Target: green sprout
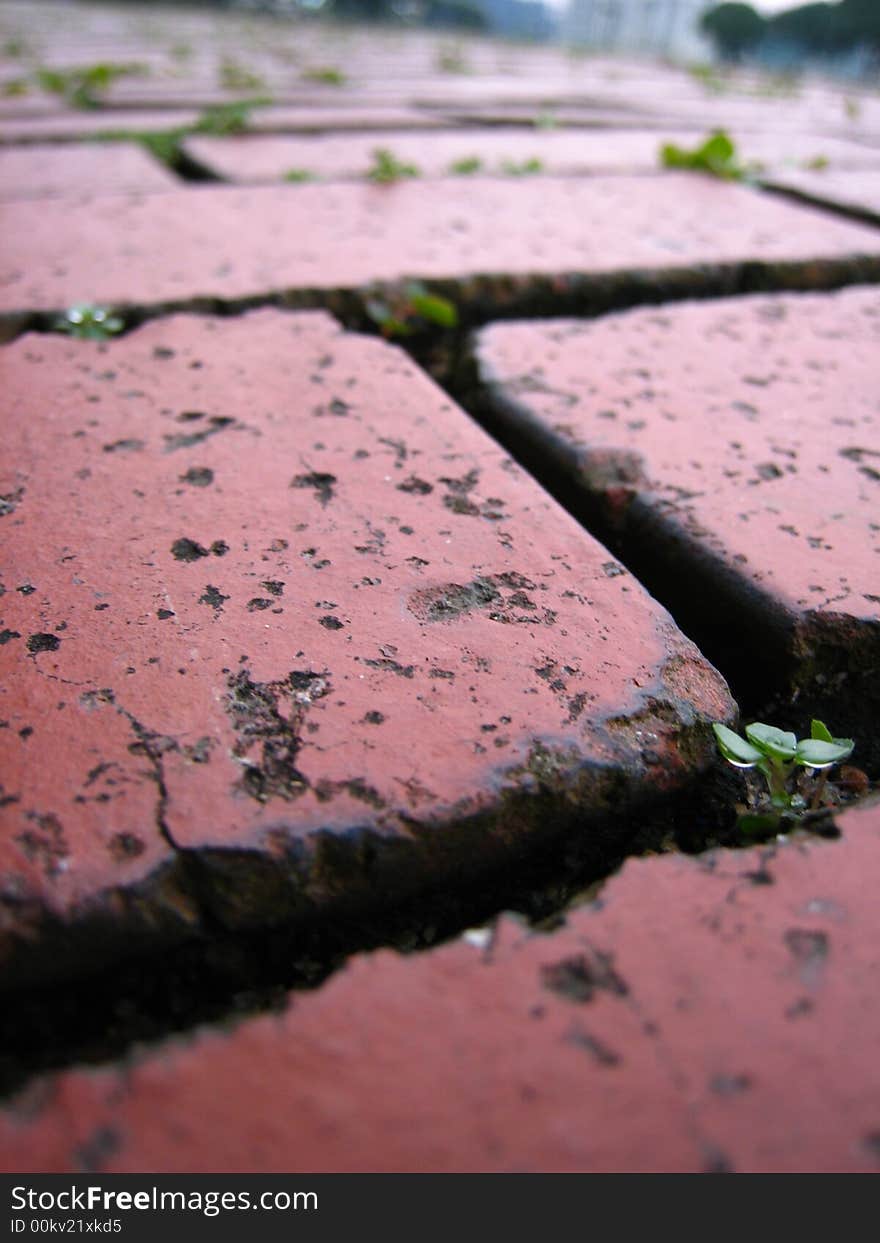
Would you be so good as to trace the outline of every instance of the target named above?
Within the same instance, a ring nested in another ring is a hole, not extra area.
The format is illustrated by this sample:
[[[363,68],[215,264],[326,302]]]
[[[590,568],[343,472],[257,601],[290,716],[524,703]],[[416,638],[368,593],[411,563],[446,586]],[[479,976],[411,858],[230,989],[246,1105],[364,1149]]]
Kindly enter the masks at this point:
[[[265,89],[266,84],[263,78],[247,69],[230,57],[224,57],[221,62],[218,73],[219,83],[224,89],[234,91],[259,90]]]
[[[89,304],[78,304],[69,308],[55,323],[56,330],[79,339],[98,340],[105,340],[121,331],[125,327],[124,322],[120,317],[112,315],[107,307]]]
[[[373,158],[373,163],[366,173],[367,179],[378,184],[391,184],[401,179],[419,177],[421,172],[416,165],[400,162],[388,148],[377,148],[372,152]]]
[[[824,172],[829,168],[830,162],[828,157],[820,154],[804,161],[803,168],[809,171]]]
[[[335,86],[343,86],[347,80],[345,73],[340,69],[330,66],[303,68],[301,75],[304,80]]]
[[[762,723],[755,723],[746,727],[746,739],[720,723],[712,724],[720,752],[727,761],[737,768],[758,770],[766,780],[771,805],[779,811],[798,812],[808,805],[801,791],[791,789],[798,768],[804,768],[808,777],[823,774],[813,785],[810,810],[819,808],[827,777],[827,770],[851,756],[854,746],[853,740],[833,737],[823,722],[813,719],[810,738],[798,740],[794,734]]]
[[[436,60],[436,67],[440,72],[447,73],[467,74],[471,72],[471,68],[461,48],[453,46],[441,49],[438,53]]]
[[[483,162],[481,158],[477,156],[467,156],[452,162],[449,167],[450,174],[463,176],[475,174],[481,170],[483,166]]]
[[[419,282],[412,281],[407,283],[402,290],[384,289],[379,296],[370,297],[365,304],[367,314],[386,338],[408,336],[433,326],[448,330],[456,328],[459,322],[457,308],[453,302],[429,291]]]
[[[661,146],[660,159],[662,167],[704,172],[728,180],[745,180],[758,170],[756,166],[745,166],[739,163],[734,142],[724,130],[717,130],[710,134],[703,142],[693,149],[689,150],[670,143]]]
[[[308,170],[304,168],[295,167],[288,170],[283,174],[283,181],[291,183],[303,183],[308,182],[314,179],[314,174]]]
[[[502,171],[505,175],[512,176],[525,176],[537,174],[543,171],[543,164],[541,160],[535,156],[520,163],[510,160],[503,160],[501,166]]]
[[[194,127],[194,132],[213,135],[224,136],[241,133],[248,129],[251,111],[256,107],[264,106],[272,101],[267,98],[260,98],[241,100],[207,107],[200,115]]]
[[[727,88],[726,83],[713,66],[700,63],[696,63],[687,67],[687,73],[709,93],[718,94],[723,93]]]
[[[43,67],[36,70],[35,81],[45,91],[62,97],[70,106],[80,109],[93,109],[101,106],[104,94],[119,77],[137,74],[143,75],[149,72],[147,66],[135,63],[127,64],[117,64],[102,62],[88,66],[62,70]]]

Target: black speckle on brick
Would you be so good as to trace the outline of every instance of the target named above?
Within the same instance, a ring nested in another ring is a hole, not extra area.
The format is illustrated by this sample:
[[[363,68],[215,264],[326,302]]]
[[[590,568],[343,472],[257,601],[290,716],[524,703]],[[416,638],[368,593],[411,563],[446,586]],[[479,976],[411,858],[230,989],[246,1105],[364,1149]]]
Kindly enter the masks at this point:
[[[175,350],[171,348],[162,346],[155,346],[153,350],[153,357],[157,359],[169,359],[175,357]]]
[[[114,835],[110,840],[109,849],[114,858],[118,861],[137,857],[143,853],[146,848],[144,842],[134,834],[127,832],[121,832]]]
[[[628,986],[614,970],[612,956],[599,951],[591,951],[541,967],[541,983],[547,988],[573,1002],[584,1003],[591,1001],[597,990],[604,990],[621,997],[628,993]]]
[[[339,630],[343,628],[344,623],[331,615],[325,615],[319,618],[319,623],[325,628],[329,630]]]
[[[103,450],[105,453],[126,452],[138,452],[143,450],[145,446],[144,441],[135,438],[123,439],[103,445]]]
[[[414,475],[410,475],[409,477],[397,485],[397,490],[407,493],[421,495],[427,495],[433,491],[433,485],[421,479]]]
[[[199,598],[199,603],[204,603],[216,610],[220,610],[224,602],[228,600],[230,597],[221,593],[217,588],[211,585],[207,585],[203,594]]]
[[[24,488],[20,487],[13,492],[5,494],[0,494],[0,517],[7,516],[14,512],[24,495]]]
[[[200,467],[191,467],[184,474],[179,477],[181,481],[197,487],[206,487],[212,485],[214,478],[214,472],[210,468]]]
[[[386,718],[383,713],[377,710],[371,710],[366,713],[364,717],[364,722],[377,725],[383,724]]]
[[[19,632],[9,629],[0,630],[0,646],[4,645],[11,640],[20,638],[22,636]]]
[[[336,476],[328,473],[316,472],[311,472],[295,476],[291,481],[290,487],[301,488],[309,488],[313,489],[322,506],[326,506],[333,498],[334,494],[333,486],[337,481]]]
[[[161,620],[165,620],[175,616],[174,612],[167,609],[161,608],[157,610],[157,618]]]
[[[628,572],[618,562],[610,561],[603,564],[601,568],[604,575],[610,578],[624,575]]]
[[[784,935],[784,942],[795,958],[802,963],[816,963],[827,957],[829,950],[829,938],[826,932],[800,929],[788,929]]]
[[[32,584],[26,583],[17,588],[17,591],[24,596],[28,596],[34,593],[36,589]]]
[[[172,554],[177,560],[185,562],[194,562],[200,558],[208,556],[208,550],[193,540],[183,537],[174,542],[171,547]]]
[[[261,611],[270,608],[273,602],[270,598],[256,597],[248,601],[247,608],[248,612]]]
[[[213,555],[220,557],[225,555],[229,550],[229,546],[224,540],[217,540],[212,543],[210,551]]]
[[[284,587],[284,582],[279,580],[263,580],[260,585],[271,595],[277,597],[283,595]]]
[[[45,651],[56,651],[60,646],[61,641],[56,635],[47,633],[36,633],[29,636],[27,643],[27,647],[30,652],[35,654]]]

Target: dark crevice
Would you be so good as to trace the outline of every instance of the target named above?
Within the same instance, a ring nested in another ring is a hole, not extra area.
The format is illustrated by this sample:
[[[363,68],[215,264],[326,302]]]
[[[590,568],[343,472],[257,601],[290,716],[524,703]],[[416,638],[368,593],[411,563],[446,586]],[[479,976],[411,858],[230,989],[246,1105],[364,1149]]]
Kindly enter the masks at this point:
[[[123,319],[128,332],[148,321],[180,312],[232,317],[263,306],[289,310],[325,309],[350,330],[377,333],[366,305],[384,291],[399,293],[411,280],[418,280],[427,290],[455,303],[459,320],[459,331],[439,334],[431,328],[400,340],[435,376],[449,372],[449,361],[461,353],[466,332],[497,320],[521,318],[593,317],[642,306],[761,293],[834,291],[848,286],[880,283],[880,255],[854,255],[843,258],[773,262],[751,261],[653,269],[626,269],[605,273],[558,272],[554,274],[517,276],[482,274],[452,279],[412,278],[373,282],[366,286],[326,289],[302,287],[268,290],[237,298],[195,296],[143,304],[119,302],[103,303]],[[8,342],[27,331],[52,332],[65,307],[48,310],[0,312],[0,343]],[[83,291],[83,300],[89,301],[89,291]]]
[[[826,197],[782,184],[767,182],[762,183],[762,189],[766,192],[801,205],[824,211],[833,216],[880,228],[880,212],[866,208],[860,208],[854,204],[840,203]]]
[[[102,971],[5,992],[0,1010],[0,1098],[16,1093],[35,1074],[80,1064],[102,1064],[123,1058],[140,1045],[191,1031],[203,1024],[228,1024],[262,1012],[287,1008],[292,991],[318,987],[352,955],[386,947],[405,953],[426,950],[507,912],[518,913],[538,929],[550,931],[564,922],[566,908],[596,896],[599,887],[629,856],[673,851],[699,852],[709,847],[751,845],[737,833],[735,804],[742,792],[738,775],[719,764],[687,789],[654,804],[631,807],[620,816],[586,823],[570,818],[563,832],[554,830],[551,818],[538,840],[511,852],[506,867],[481,874],[456,875],[452,885],[425,884],[403,901],[380,909],[355,902],[328,915],[256,930],[231,930],[210,917],[189,940],[131,956]],[[207,896],[211,881],[197,853],[191,853],[192,877]],[[810,828],[824,836],[838,836],[831,815],[815,816]]]

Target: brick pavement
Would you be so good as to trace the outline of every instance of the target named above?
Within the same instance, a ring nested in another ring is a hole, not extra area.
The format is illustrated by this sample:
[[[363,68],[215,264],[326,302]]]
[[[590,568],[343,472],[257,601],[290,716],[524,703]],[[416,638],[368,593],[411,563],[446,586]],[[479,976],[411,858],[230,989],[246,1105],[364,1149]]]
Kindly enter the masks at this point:
[[[726,72],[717,83],[677,68],[476,39],[184,11],[155,18],[108,6],[7,3],[0,12],[0,166],[4,179],[0,298],[6,451],[0,468],[2,747],[0,802],[0,1168],[7,1170],[875,1170],[878,1148],[876,907],[867,880],[877,856],[877,804],[831,811],[804,830],[755,844],[734,828],[746,786],[716,759],[709,722],[744,713],[773,709],[799,730],[816,707],[857,745],[839,800],[869,791],[876,774],[876,345],[880,248],[871,189],[880,157],[880,105],[870,91]],[[814,204],[656,165],[661,141],[691,145],[722,124],[775,184],[823,186]],[[422,278],[456,301],[462,326],[383,343],[364,312],[376,289]],[[142,326],[104,343],[46,335],[56,313],[83,301],[108,302]],[[38,85],[38,72],[98,62],[129,66],[83,111]],[[356,180],[376,146],[423,166],[424,176],[381,187]],[[309,163],[329,184],[264,184]],[[447,177],[449,163],[474,153],[489,163],[477,176]],[[504,161],[543,160],[532,176],[499,176]],[[196,184],[206,169],[242,185]],[[204,109],[260,98],[237,114]]]

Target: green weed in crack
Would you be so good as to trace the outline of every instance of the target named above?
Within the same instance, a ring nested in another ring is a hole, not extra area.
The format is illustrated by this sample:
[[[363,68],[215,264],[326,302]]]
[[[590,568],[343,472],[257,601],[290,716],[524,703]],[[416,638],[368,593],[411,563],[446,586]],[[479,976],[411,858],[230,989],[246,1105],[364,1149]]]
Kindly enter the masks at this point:
[[[694,148],[688,149],[669,143],[663,145],[660,150],[660,164],[666,168],[703,172],[727,180],[751,181],[760,170],[760,166],[756,164],[745,165],[740,163],[735,143],[724,130],[716,130]]]
[[[56,331],[81,339],[98,340],[105,340],[122,331],[125,326],[123,319],[111,313],[108,308],[90,304],[76,304],[68,309],[54,324]]]
[[[746,739],[719,722],[712,725],[721,755],[736,768],[758,771],[766,781],[766,791],[753,812],[740,816],[740,826],[747,831],[782,828],[787,821],[796,822],[811,812],[819,812],[825,804],[829,769],[849,758],[854,748],[853,740],[833,737],[823,722],[813,719],[809,738],[798,740],[795,734],[760,722],[746,726]]]
[[[372,152],[373,162],[366,174],[367,179],[377,184],[392,184],[404,178],[415,178],[420,176],[420,170],[416,165],[400,161],[391,150],[384,148],[377,148]]]
[[[93,109],[101,106],[104,95],[117,79],[124,76],[149,74],[148,66],[138,63],[119,64],[106,62],[100,62],[90,65],[66,70],[43,67],[36,69],[34,76],[37,85],[46,92],[60,96],[69,105],[78,109]]]
[[[366,299],[365,305],[366,313],[386,338],[408,336],[434,328],[448,330],[456,328],[459,322],[457,307],[452,301],[430,292],[419,282],[407,282],[402,289],[384,288]]]

